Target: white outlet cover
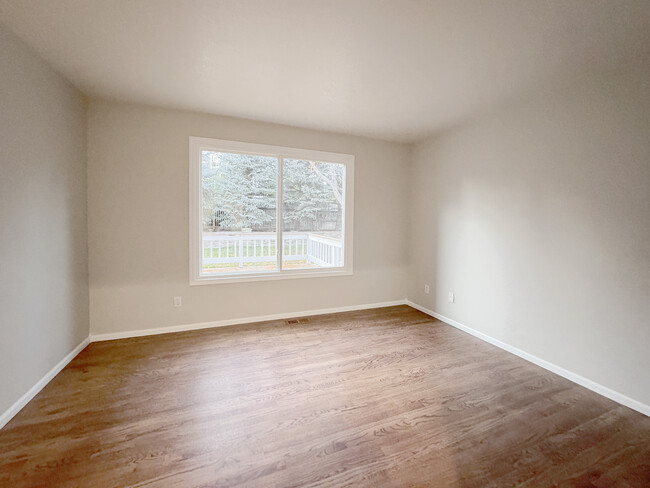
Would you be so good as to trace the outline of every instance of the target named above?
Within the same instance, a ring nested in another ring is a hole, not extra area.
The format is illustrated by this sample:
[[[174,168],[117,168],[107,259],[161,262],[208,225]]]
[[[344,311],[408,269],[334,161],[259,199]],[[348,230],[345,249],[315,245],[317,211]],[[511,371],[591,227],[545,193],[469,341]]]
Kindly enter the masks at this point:
[[[428,284],[425,284],[424,287],[424,292],[425,294],[429,294],[430,293],[430,289]]]
[[[454,293],[449,291],[448,300],[450,303],[454,303],[455,299]]]

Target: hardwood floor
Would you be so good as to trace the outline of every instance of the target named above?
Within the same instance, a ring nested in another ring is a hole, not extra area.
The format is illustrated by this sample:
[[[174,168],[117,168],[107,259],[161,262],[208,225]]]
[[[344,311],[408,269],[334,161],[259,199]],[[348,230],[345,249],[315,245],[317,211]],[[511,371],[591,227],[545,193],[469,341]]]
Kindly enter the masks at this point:
[[[317,316],[295,322],[278,321],[91,344],[0,432],[0,487],[53,487],[321,487],[362,486],[503,487],[517,486],[650,487],[650,418],[613,402],[408,307],[399,307]]]

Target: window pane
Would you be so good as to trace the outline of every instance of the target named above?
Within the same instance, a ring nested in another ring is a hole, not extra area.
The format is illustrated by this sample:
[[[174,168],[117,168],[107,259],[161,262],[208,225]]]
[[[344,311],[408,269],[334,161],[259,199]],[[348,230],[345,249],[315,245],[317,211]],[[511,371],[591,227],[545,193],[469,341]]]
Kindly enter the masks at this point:
[[[345,201],[345,168],[343,164],[291,159],[284,159],[283,171],[283,244],[282,269],[321,268],[344,267],[343,240]]]
[[[277,217],[276,213],[277,197],[278,158],[248,155],[203,150],[202,155],[201,175],[202,225],[202,275],[210,275],[230,273],[277,271]]]

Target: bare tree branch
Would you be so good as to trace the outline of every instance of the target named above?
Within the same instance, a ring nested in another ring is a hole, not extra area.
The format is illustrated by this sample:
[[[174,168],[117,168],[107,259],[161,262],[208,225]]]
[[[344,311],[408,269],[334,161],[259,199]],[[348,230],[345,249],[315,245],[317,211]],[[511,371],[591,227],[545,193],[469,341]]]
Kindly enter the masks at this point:
[[[333,191],[335,197],[342,209],[343,206],[343,199],[342,195],[339,191],[337,183],[329,178],[318,169],[315,162],[310,162],[310,168],[324,181],[330,186]]]

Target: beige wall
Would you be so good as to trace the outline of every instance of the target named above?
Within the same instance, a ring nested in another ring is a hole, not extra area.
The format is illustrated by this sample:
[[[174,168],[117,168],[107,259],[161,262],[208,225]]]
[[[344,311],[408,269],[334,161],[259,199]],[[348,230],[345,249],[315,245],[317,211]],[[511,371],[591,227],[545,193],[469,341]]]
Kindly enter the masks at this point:
[[[90,294],[91,334],[98,334],[353,305],[403,299],[406,294],[407,175],[409,151],[405,145],[211,115],[97,100],[91,102],[89,110],[88,157]],[[264,282],[189,286],[189,168],[188,153],[189,135],[355,154],[354,276],[299,279]],[[183,306],[175,309],[171,298],[176,295],[183,296]]]
[[[529,96],[414,147],[411,206],[411,268],[408,297],[420,305],[646,404],[650,404],[650,217],[650,74],[630,71],[625,73],[592,74]],[[448,291],[456,292],[456,303],[447,302]],[[425,282],[432,286],[430,296],[422,293]]]
[[[0,27],[0,209],[2,266],[0,270],[0,413],[11,405],[89,333],[99,334],[373,303],[407,298],[468,326],[649,405],[650,391],[645,373],[650,369],[650,181],[650,97],[647,72],[593,74],[521,99],[414,146],[204,114],[98,100],[90,102],[86,127],[84,98],[19,41]],[[355,154],[354,276],[195,286],[188,285],[188,139],[190,135]],[[86,153],[88,157],[88,234],[90,283],[86,271]],[[181,309],[171,306],[175,294],[184,297]],[[447,303],[447,292],[456,293],[456,304]],[[431,284],[431,295],[423,294],[423,284]]]
[[[85,103],[81,94],[0,24],[0,373],[0,414],[6,410],[83,340],[88,336],[88,310],[85,161]]]

